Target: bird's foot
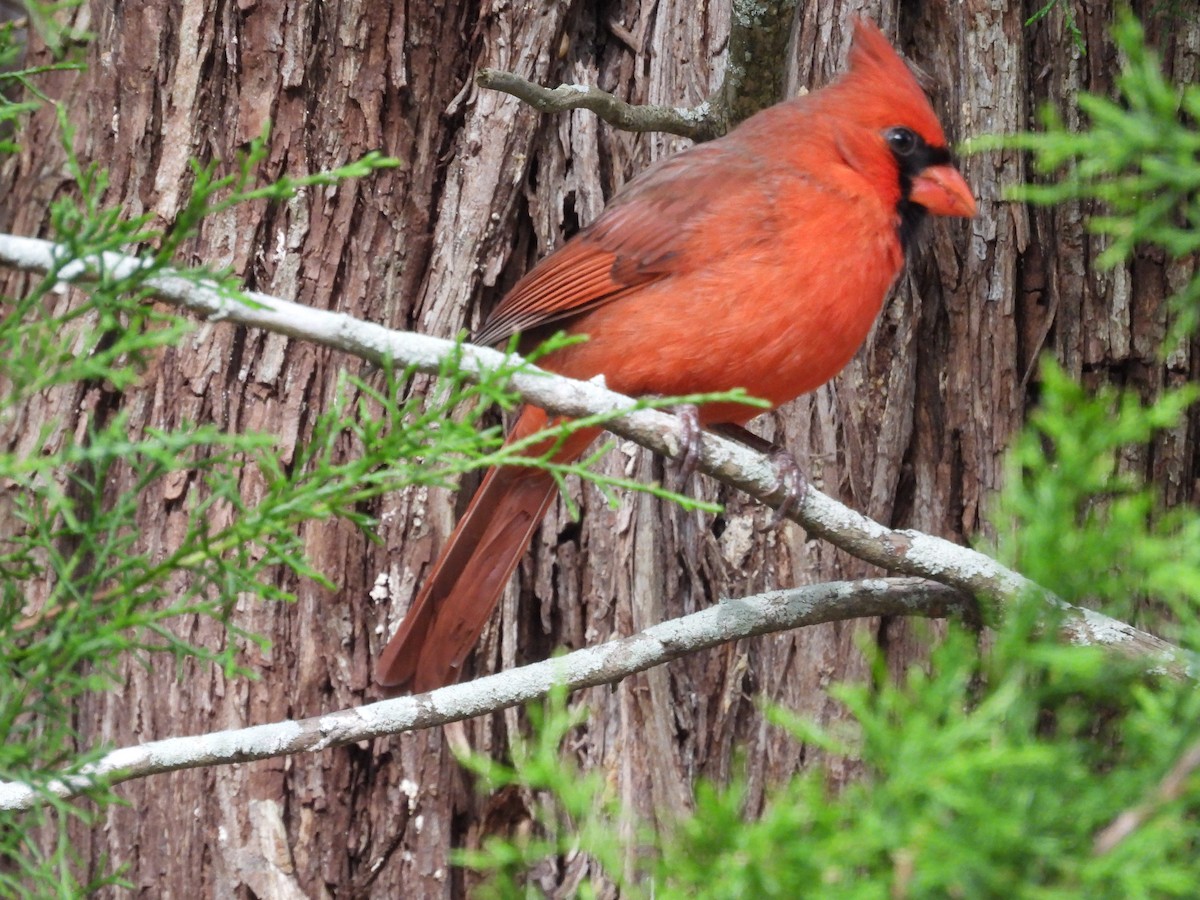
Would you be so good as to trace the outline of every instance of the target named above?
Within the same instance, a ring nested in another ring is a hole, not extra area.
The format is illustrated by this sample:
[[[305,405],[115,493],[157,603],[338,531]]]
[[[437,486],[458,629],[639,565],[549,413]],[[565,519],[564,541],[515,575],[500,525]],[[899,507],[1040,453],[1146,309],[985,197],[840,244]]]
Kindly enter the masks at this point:
[[[674,412],[680,423],[680,448],[675,458],[678,468],[681,485],[686,485],[696,470],[700,459],[701,452],[702,430],[698,407],[693,404],[685,404],[675,408]]]
[[[760,436],[739,425],[726,423],[714,426],[713,430],[758,452],[769,456],[778,481],[784,485],[786,493],[782,503],[774,511],[769,521],[760,531],[769,531],[775,528],[802,504],[808,489],[808,481],[794,455],[779,445]]]
[[[769,456],[778,481],[784,485],[785,493],[784,499],[774,511],[767,524],[758,530],[766,532],[776,528],[802,504],[807,494],[809,486],[808,480],[793,454],[781,448],[775,448]]]

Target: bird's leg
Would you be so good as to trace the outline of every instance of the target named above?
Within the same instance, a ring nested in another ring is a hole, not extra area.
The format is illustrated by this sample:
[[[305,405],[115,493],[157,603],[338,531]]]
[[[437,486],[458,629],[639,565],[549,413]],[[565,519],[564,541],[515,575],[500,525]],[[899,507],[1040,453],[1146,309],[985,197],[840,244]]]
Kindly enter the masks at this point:
[[[698,407],[693,404],[682,404],[673,410],[679,420],[681,428],[680,448],[675,460],[678,464],[681,485],[686,485],[696,470],[700,458],[702,429]]]
[[[808,489],[808,481],[794,455],[785,448],[754,433],[739,425],[728,423],[713,425],[712,430],[769,457],[779,481],[784,485],[786,493],[782,502],[774,512],[764,531],[775,528],[797,508],[803,501]]]

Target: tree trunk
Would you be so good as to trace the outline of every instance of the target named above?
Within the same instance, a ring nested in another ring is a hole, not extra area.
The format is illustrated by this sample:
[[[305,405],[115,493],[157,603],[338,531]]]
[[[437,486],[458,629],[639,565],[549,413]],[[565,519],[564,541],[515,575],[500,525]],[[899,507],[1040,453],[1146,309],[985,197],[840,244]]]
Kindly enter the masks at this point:
[[[399,327],[448,336],[475,325],[532,262],[596,216],[621,182],[685,143],[676,137],[619,133],[584,111],[544,118],[507,96],[474,88],[473,72],[488,65],[543,83],[593,83],[631,101],[694,106],[721,86],[730,6],[670,0],[519,4],[146,0],[138,4],[93,2],[77,12],[77,27],[95,32],[87,72],[47,75],[45,89],[66,104],[82,158],[110,169],[109,204],[171,222],[188,190],[188,157],[228,158],[273,123],[265,179],[331,167],[380,148],[406,165],[274,206],[241,207],[210,220],[192,249],[194,261],[231,266],[251,288]],[[965,540],[986,529],[986,502],[1000,484],[1003,452],[1035,394],[1037,356],[1049,351],[1092,381],[1137,385],[1149,393],[1196,373],[1190,349],[1158,363],[1166,294],[1184,275],[1149,257],[1100,276],[1090,269],[1101,243],[1085,231],[1079,206],[1038,212],[1000,200],[1003,188],[1028,176],[1019,153],[971,157],[962,166],[981,203],[976,221],[936,221],[863,350],[835,382],[759,421],[757,430],[786,444],[820,487],[882,522]],[[110,810],[105,827],[78,836],[84,857],[129,865],[128,877],[147,897],[461,896],[470,879],[448,864],[448,851],[521,826],[529,797],[479,795],[437,730],[304,756],[163,776],[124,785],[129,806]],[[379,504],[381,547],[342,524],[312,524],[304,534],[313,559],[339,587],[290,584],[300,601],[289,607],[242,601],[237,621],[274,641],[269,652],[246,651],[262,679],[235,683],[202,666],[129,666],[125,695],[99,696],[79,711],[80,733],[114,745],[311,715],[380,698],[371,668],[470,494],[413,489]],[[733,595],[873,571],[792,527],[758,535],[768,512],[699,478],[691,489],[728,505],[715,519],[632,494],[613,510],[593,488],[574,489],[583,519],[572,522],[561,502],[551,511],[469,668],[484,673],[631,632]],[[853,775],[853,761],[827,758],[765,724],[761,700],[832,725],[846,714],[825,690],[836,681],[868,677],[860,641],[883,645],[895,673],[920,660],[929,635],[903,621],[860,620],[728,645],[573,698],[592,713],[572,751],[587,769],[601,768],[630,811],[662,821],[686,811],[696,777],[727,778],[736,748],[744,748],[753,813],[771,782],[820,759],[838,779]],[[1076,90],[1109,91],[1116,62],[1107,34],[1113,3],[1077,7],[1088,53],[1075,50],[1058,11],[1029,28],[1022,22],[1042,4],[884,3],[869,10],[927,79],[934,105],[953,138],[1029,127],[1035,105],[1048,98],[1068,110]],[[69,434],[84,414],[107,417],[124,408],[138,430],[201,421],[277,434],[287,454],[327,402],[338,370],[359,362],[304,344],[215,322],[155,361],[134,391],[45,397],[23,427],[55,420]],[[0,230],[30,236],[46,231],[49,202],[67,190],[54,116],[44,109],[25,132],[22,155],[0,170]],[[856,3],[803,4],[794,31],[788,85],[822,85],[842,67]],[[1182,426],[1127,466],[1150,473],[1178,502],[1195,497],[1195,426]],[[1149,33],[1178,80],[1196,79],[1197,22],[1148,19]],[[515,711],[473,720],[456,730],[472,747],[500,754],[523,716]],[[650,481],[667,475],[665,463],[622,441],[603,467]],[[184,521],[176,496],[154,496],[144,507],[144,532],[166,542]],[[578,857],[545,874],[551,893],[565,895],[590,871]],[[191,637],[217,644],[229,638],[201,623]]]

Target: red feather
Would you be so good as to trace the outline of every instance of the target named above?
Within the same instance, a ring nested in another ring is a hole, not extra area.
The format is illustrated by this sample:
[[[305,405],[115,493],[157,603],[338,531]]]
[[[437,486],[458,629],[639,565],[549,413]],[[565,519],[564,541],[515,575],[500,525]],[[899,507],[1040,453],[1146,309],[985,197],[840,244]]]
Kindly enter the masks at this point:
[[[925,211],[943,215],[974,215],[974,202],[960,175],[949,164],[943,131],[915,79],[875,26],[859,22],[847,74],[823,90],[763,110],[720,139],[685,151],[631,180],[593,224],[529,272],[498,305],[476,340],[495,344],[521,332],[524,349],[559,329],[590,337],[541,359],[547,369],[583,380],[603,373],[609,388],[631,395],[676,395],[738,388],[778,406],[820,385],[838,373],[862,344],[904,260],[903,233]],[[424,690],[456,678],[555,492],[554,479],[525,468],[490,471],[379,664],[379,681]],[[742,424],[760,410],[726,402],[701,409],[704,424]],[[578,435],[555,455],[561,462],[581,456],[594,434]],[[513,432],[524,437],[546,419],[541,410],[525,410]]]

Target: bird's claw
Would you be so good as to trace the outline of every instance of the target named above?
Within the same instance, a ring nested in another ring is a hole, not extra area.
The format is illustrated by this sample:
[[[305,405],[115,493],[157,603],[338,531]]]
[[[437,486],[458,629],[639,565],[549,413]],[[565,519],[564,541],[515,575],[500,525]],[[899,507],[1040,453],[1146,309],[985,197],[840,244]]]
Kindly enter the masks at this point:
[[[808,492],[809,483],[793,454],[783,449],[774,449],[769,456],[778,481],[784,486],[785,494],[784,499],[774,511],[767,524],[759,529],[762,533],[776,528],[802,504]]]
[[[676,407],[674,411],[680,423],[680,447],[676,459],[679,467],[680,483],[685,485],[696,471],[701,456],[701,438],[702,430],[698,408],[695,404],[687,404]]]

